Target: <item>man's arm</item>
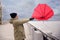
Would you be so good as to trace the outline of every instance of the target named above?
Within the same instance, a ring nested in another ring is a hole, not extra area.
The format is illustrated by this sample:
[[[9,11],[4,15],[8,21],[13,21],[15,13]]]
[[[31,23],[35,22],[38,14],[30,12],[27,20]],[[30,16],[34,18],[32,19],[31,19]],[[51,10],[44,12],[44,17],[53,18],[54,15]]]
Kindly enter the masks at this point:
[[[32,20],[34,19],[32,18],[28,19],[17,20],[15,21],[17,25],[18,24],[22,24]]]

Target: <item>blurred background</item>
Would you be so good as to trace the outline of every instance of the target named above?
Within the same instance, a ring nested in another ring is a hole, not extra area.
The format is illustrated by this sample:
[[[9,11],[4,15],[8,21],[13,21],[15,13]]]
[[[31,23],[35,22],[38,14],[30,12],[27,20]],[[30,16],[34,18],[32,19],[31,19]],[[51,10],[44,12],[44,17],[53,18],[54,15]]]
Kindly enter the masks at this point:
[[[60,21],[60,0],[4,0],[0,1],[2,2],[2,11],[3,15],[2,13],[3,17],[3,19],[2,17],[3,21],[6,21],[10,19],[10,15],[9,14],[13,12],[18,13],[19,18],[22,18],[20,19],[25,18],[30,18],[33,12],[35,7],[40,3],[43,3],[44,5],[44,3],[49,5],[53,10],[54,11],[54,15],[53,18],[49,19],[52,21]]]

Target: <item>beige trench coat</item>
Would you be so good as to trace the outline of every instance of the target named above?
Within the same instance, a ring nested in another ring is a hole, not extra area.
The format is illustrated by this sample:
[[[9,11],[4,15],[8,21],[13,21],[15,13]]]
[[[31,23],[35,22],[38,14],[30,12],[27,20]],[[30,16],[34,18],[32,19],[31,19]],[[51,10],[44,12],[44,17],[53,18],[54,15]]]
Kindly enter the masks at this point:
[[[29,19],[18,20],[16,19],[12,19],[11,18],[10,23],[12,23],[14,27],[14,34],[15,40],[23,40],[25,37],[24,30],[23,23],[25,23],[29,21]]]

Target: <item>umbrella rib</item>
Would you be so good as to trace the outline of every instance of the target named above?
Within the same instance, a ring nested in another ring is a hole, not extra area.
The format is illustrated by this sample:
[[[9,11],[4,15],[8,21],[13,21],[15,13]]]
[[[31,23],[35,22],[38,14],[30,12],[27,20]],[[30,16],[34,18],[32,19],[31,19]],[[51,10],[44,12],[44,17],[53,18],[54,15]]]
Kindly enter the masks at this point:
[[[52,11],[53,10],[49,11],[45,17]]]
[[[44,17],[45,15],[45,11],[46,5],[45,3],[44,12]]]
[[[35,9],[39,14],[40,12]]]

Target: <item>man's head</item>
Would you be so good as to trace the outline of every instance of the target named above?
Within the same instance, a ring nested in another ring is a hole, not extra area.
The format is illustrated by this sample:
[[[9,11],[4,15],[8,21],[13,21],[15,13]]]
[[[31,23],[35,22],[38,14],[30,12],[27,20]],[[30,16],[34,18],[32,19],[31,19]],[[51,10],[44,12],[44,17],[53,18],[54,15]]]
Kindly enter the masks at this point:
[[[17,15],[17,13],[10,13],[11,18],[18,18]]]

